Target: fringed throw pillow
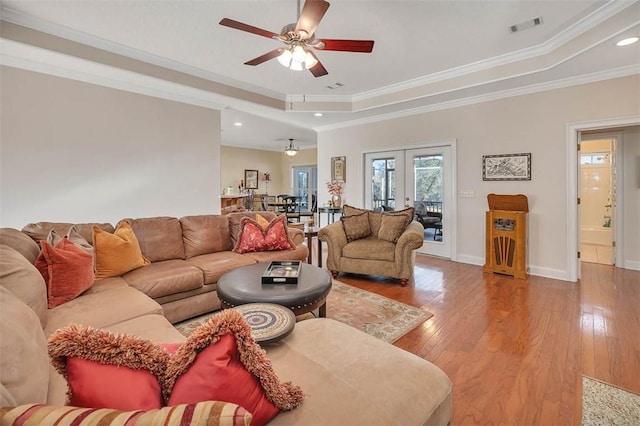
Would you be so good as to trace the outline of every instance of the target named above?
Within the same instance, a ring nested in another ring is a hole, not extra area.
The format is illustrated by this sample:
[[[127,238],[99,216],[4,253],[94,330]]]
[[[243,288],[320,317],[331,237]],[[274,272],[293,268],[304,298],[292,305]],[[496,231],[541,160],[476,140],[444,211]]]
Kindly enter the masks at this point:
[[[159,344],[129,335],[119,335],[85,326],[71,325],[56,331],[49,339],[49,354],[55,369],[67,379],[69,403],[75,406],[126,410],[158,408],[163,405],[191,404],[207,400],[227,401],[243,407],[253,415],[252,425],[265,424],[281,410],[291,410],[300,405],[304,397],[302,390],[289,382],[281,382],[275,373],[265,351],[251,338],[251,329],[241,313],[230,308],[215,315],[193,332],[184,344]]]
[[[291,239],[288,232],[286,215],[283,214],[275,218],[265,227],[261,226],[257,221],[249,217],[243,217],[241,220],[241,228],[233,251],[239,253],[295,249],[295,245]]]

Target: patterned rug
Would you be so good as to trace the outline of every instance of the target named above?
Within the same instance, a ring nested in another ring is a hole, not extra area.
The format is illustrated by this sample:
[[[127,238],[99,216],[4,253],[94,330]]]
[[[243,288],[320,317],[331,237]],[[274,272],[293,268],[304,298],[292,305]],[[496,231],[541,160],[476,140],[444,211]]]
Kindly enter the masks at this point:
[[[640,425],[640,396],[623,390],[596,380],[583,376],[582,417],[582,425],[588,426],[597,425]]]
[[[431,317],[431,313],[364,290],[359,289],[334,280],[331,291],[327,299],[327,317],[334,319],[359,329],[382,340],[392,343],[417,326]],[[210,313],[174,325],[183,335],[188,335],[200,325],[204,323],[214,313]],[[299,321],[314,317],[310,313],[298,317]]]

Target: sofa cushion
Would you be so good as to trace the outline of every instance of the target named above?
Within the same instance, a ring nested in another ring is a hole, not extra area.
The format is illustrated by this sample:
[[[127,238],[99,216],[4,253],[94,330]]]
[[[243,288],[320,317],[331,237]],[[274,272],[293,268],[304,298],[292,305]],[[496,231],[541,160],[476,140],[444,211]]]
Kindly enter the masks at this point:
[[[395,244],[385,240],[381,240],[374,236],[357,240],[347,244],[343,247],[342,254],[343,257],[357,259],[378,260],[389,261],[393,262],[395,258]]]
[[[46,286],[42,276],[35,266],[19,253],[6,245],[0,245],[0,287],[5,287],[25,303],[36,313],[40,320],[41,327],[45,326],[47,322],[47,301]]]
[[[46,241],[41,241],[42,250],[40,256],[36,261],[35,265],[41,273],[47,285],[48,308],[53,308],[75,298],[92,286],[94,281],[93,264],[93,256],[71,241],[65,235],[55,247]]]
[[[211,253],[221,252],[231,250],[233,247],[231,240],[228,217],[219,215],[202,215],[198,216],[188,216],[180,219],[180,223],[182,227],[182,235],[186,258],[190,258],[196,256]]]
[[[49,375],[48,358],[46,354],[46,341],[39,318],[34,311],[8,289],[2,286],[0,292],[0,377],[2,385],[17,405],[34,402],[39,403],[46,403]],[[8,399],[5,395],[4,399]]]
[[[443,371],[426,360],[335,320],[324,318],[318,318],[298,322],[293,332],[276,345],[270,345],[265,348],[274,368],[281,378],[299,384],[309,396],[303,403],[304,409],[282,412],[270,422],[269,426],[288,425],[336,425],[353,424],[373,426],[400,425],[448,425],[451,413],[451,382]]]
[[[45,240],[52,229],[56,231],[60,235],[67,235],[71,227],[74,227],[82,237],[86,239],[89,243],[93,245],[93,227],[96,226],[106,232],[113,233],[115,229],[110,223],[85,223],[79,224],[51,222],[39,222],[26,225],[22,230],[24,232],[36,241]]]
[[[371,233],[368,212],[363,212],[358,214],[354,214],[349,216],[343,215],[340,219],[343,225],[346,237],[348,242],[354,241],[358,239],[368,237]]]
[[[129,222],[138,240],[143,255],[151,262],[176,259],[185,259],[185,254],[181,224],[177,218],[171,217],[150,217],[152,218],[123,219],[118,223]]]
[[[123,275],[123,278],[133,287],[150,297],[154,298],[199,288],[204,284],[203,271],[184,260],[165,260],[167,261],[156,262],[139,269],[134,270]]]
[[[94,425],[120,424],[125,425],[146,425],[157,424],[169,426],[198,426],[204,424],[209,426],[236,425],[250,426],[252,417],[250,413],[238,405],[226,402],[216,401],[206,401],[195,404],[188,404],[145,411],[122,411],[111,409],[96,409],[73,407],[29,404],[16,407],[7,407],[0,409],[0,423],[4,425],[21,424],[29,425],[40,424],[42,418],[46,418],[50,424],[60,424],[83,425],[87,423]]]
[[[9,246],[24,256],[29,262],[34,263],[38,256],[40,251],[39,245],[31,238],[23,232],[12,228],[0,228],[0,243]]]
[[[262,228],[258,222],[248,217],[241,218],[241,229],[236,244],[233,249],[234,252],[241,253],[280,250],[287,250],[295,248],[295,245],[291,239],[287,230],[287,217],[283,214],[272,220],[266,228]]]
[[[127,286],[97,293],[84,294],[79,297],[48,311],[47,325],[44,329],[45,335],[49,336],[59,328],[75,322],[94,327],[103,328],[130,319],[152,314],[162,314],[162,307],[150,297],[131,287]]]
[[[222,275],[239,267],[254,264],[255,260],[231,251],[223,251],[192,257],[187,259],[188,263],[193,265],[203,271],[204,275],[204,284],[212,284],[216,283]]]
[[[396,243],[412,219],[407,214],[401,213],[396,214],[390,213],[382,213],[381,224],[378,234],[378,238],[384,240],[394,243]]]
[[[253,252],[245,253],[241,256],[252,259],[255,262],[269,262],[275,260],[298,260],[305,261],[308,259],[309,249],[304,245],[297,245],[294,249],[286,250],[271,251]]]
[[[128,222],[124,221],[120,222],[113,234],[104,231],[97,227],[93,227],[94,235],[93,237],[95,249],[95,278],[105,278],[123,275],[123,274],[132,270],[149,264],[149,260],[143,256],[136,236]]]

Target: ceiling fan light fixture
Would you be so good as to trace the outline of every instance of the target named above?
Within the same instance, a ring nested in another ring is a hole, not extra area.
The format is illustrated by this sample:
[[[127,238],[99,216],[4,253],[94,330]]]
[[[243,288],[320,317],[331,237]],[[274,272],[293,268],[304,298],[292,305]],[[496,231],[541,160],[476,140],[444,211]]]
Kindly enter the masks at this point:
[[[306,56],[307,52],[305,51],[304,47],[300,45],[296,45],[293,49],[292,54],[292,59],[294,62],[301,63],[305,61]]]
[[[283,66],[289,68],[292,62],[292,52],[288,49],[284,49],[282,53],[277,57],[278,62]]]
[[[305,68],[308,69],[309,69],[315,66],[318,62],[318,61],[311,53],[307,51],[306,54],[304,64],[305,62]]]

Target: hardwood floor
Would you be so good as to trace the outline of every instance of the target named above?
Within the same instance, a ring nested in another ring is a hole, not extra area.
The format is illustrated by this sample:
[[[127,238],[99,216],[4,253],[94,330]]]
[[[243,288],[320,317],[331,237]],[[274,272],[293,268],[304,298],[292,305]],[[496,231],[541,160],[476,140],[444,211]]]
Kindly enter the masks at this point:
[[[499,275],[482,273],[482,267],[417,255],[414,282],[403,288],[394,281],[341,273],[338,280],[432,312],[433,317],[397,341],[395,345],[433,362],[448,374],[453,383],[453,424],[512,425],[575,425],[581,423],[581,376],[585,375],[640,394],[640,272],[615,268],[611,266],[582,263],[582,281],[574,283],[533,276],[525,281]]]

